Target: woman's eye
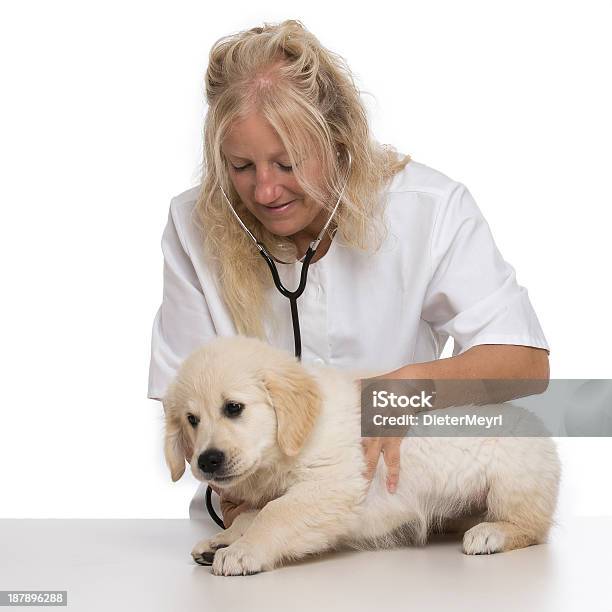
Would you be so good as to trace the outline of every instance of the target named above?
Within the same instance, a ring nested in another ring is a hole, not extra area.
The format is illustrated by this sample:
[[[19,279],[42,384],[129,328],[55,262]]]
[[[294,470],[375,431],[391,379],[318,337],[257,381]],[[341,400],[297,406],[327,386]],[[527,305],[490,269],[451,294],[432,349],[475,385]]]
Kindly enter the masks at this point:
[[[199,419],[195,416],[192,414],[188,414],[187,417],[188,422],[194,427],[199,423]]]
[[[244,408],[244,404],[238,402],[228,401],[224,406],[224,412],[226,416],[231,417],[235,417],[241,414]]]
[[[237,167],[232,165],[233,170],[237,172],[239,172],[243,171],[248,168],[251,164],[246,164],[246,165],[239,167]],[[281,165],[283,164],[278,164],[281,169],[285,172],[289,172],[292,171],[293,167],[289,165],[290,166]]]

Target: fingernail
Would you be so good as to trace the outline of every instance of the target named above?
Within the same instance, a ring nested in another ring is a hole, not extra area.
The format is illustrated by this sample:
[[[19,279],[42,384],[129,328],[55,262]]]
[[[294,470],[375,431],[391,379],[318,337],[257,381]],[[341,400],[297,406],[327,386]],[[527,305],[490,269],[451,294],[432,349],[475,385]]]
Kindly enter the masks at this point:
[[[395,484],[391,484],[389,487],[389,492],[391,493],[395,493],[396,491],[396,486]]]

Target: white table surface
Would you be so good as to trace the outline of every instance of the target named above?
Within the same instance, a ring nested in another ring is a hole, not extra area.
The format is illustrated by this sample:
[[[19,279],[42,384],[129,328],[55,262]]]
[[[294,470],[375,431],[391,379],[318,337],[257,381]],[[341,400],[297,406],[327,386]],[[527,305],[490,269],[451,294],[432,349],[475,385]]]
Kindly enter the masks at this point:
[[[441,536],[423,548],[407,548],[383,551],[330,553],[276,570],[249,576],[225,577],[211,575],[209,567],[195,565],[189,553],[196,542],[218,530],[210,520],[182,520],[0,519],[0,590],[68,590],[68,607],[51,609],[77,610],[82,612],[136,610],[179,612],[217,610],[227,612],[278,611],[361,610],[467,611],[601,611],[612,612],[612,517],[570,519],[552,531],[550,543],[499,554],[469,557],[460,552],[460,540],[452,536]]]

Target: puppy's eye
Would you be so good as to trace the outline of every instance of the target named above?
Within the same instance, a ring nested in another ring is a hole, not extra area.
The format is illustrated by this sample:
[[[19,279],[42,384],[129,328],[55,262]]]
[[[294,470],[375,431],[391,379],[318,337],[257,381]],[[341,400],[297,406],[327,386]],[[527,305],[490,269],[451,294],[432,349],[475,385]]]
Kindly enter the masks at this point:
[[[187,417],[188,422],[194,427],[196,427],[199,422],[199,420],[196,416],[192,414],[188,414]]]
[[[244,408],[244,404],[237,402],[231,401],[227,401],[224,406],[224,414],[229,417],[235,417],[240,415]]]

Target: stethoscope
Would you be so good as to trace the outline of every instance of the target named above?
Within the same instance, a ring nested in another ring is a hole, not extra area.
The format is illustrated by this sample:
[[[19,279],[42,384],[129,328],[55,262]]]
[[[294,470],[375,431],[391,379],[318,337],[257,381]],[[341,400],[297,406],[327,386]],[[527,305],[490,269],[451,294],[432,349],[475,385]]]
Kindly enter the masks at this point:
[[[301,361],[301,340],[297,301],[305,290],[309,265],[320,243],[338,208],[347,185],[352,165],[351,153],[347,150],[349,165],[345,181],[337,201],[328,219],[315,240],[311,242],[304,256],[292,262],[284,261],[269,253],[265,246],[258,240],[243,222],[234,208],[221,185],[219,187],[230,210],[242,228],[255,244],[268,266],[272,275],[274,283],[278,291],[289,300],[293,327],[295,356]],[[302,262],[300,281],[296,290],[290,291],[282,283],[275,263],[292,265],[298,262]],[[210,516],[221,528],[225,529],[223,521],[216,513],[212,504],[212,489],[209,484],[206,491],[206,506]]]

